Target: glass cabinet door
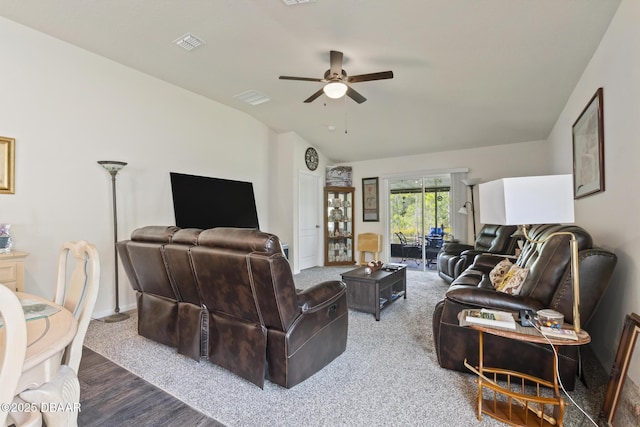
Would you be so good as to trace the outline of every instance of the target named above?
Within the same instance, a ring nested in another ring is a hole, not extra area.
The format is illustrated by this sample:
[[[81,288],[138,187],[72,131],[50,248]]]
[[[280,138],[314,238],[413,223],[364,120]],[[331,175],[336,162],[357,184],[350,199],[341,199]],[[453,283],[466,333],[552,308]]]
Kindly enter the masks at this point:
[[[325,265],[348,265],[354,263],[354,238],[353,221],[354,187],[325,187],[325,208],[324,212],[325,220]]]

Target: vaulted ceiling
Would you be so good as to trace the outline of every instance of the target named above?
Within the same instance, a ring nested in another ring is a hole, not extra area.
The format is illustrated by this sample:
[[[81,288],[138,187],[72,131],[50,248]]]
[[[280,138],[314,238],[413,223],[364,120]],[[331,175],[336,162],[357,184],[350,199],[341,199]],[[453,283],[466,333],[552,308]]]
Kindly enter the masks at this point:
[[[0,0],[0,16],[4,17],[249,114],[279,132],[294,131],[334,161],[345,162],[545,139],[607,28],[621,0],[312,0],[289,6],[289,0]],[[302,102],[323,86],[319,82],[279,80],[280,75],[321,78],[329,67],[329,50],[344,52],[344,70],[350,75],[392,70],[394,79],[352,84],[368,100],[360,105],[348,98],[333,100],[322,96],[310,103]],[[187,52],[173,42],[188,32],[205,41],[203,45]],[[256,91],[270,98],[268,102],[250,106],[234,96],[247,91]]]

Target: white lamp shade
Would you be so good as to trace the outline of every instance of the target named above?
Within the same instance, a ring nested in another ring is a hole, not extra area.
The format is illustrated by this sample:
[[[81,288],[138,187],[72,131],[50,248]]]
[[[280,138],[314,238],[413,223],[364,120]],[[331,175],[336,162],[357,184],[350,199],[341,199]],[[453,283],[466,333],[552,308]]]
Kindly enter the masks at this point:
[[[348,88],[346,84],[339,82],[333,82],[325,85],[323,89],[324,92],[329,98],[336,99],[340,98],[346,94]]]
[[[480,222],[484,224],[510,225],[537,224],[565,224],[574,222],[573,178],[569,175],[557,175],[505,178],[485,183],[479,184]]]

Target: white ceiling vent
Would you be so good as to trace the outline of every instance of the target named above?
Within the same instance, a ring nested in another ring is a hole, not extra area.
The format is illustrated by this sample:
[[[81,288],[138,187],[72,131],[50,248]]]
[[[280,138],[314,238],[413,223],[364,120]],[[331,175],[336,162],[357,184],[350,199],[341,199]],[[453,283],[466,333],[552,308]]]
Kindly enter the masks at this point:
[[[173,41],[175,44],[189,51],[195,48],[204,44],[204,41],[192,34],[188,33]]]
[[[250,90],[241,93],[234,96],[234,98],[238,99],[246,103],[254,106],[270,101],[270,98],[261,93],[254,90]]]
[[[317,0],[283,0],[284,3],[288,6],[299,4],[314,2]]]

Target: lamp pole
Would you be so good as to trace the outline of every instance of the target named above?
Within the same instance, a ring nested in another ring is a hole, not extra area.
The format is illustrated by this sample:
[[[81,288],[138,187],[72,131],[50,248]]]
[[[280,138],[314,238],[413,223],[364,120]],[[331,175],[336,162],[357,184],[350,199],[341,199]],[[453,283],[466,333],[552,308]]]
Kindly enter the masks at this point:
[[[117,232],[118,228],[117,223],[117,217],[116,176],[118,173],[128,163],[119,161],[98,161],[98,163],[106,169],[111,176],[112,184],[112,195],[114,243],[114,270],[115,292],[115,313],[112,315],[105,318],[104,321],[110,323],[118,322],[129,318],[129,314],[120,312],[119,301],[118,259],[118,257],[116,244],[118,240]]]
[[[474,188],[475,184],[470,184],[472,185],[469,185],[471,192],[471,205],[472,217],[473,227],[474,243],[477,236],[476,229],[475,211],[474,194]]]
[[[476,238],[476,227],[475,212],[474,191],[474,187],[481,181],[478,177],[473,179],[462,179],[461,182],[465,185],[469,187],[471,191],[471,207],[473,226],[474,242]]]

